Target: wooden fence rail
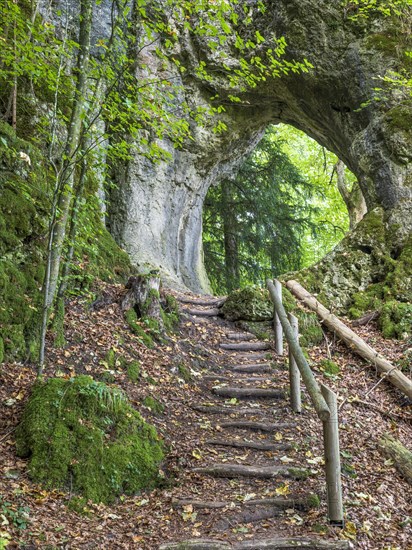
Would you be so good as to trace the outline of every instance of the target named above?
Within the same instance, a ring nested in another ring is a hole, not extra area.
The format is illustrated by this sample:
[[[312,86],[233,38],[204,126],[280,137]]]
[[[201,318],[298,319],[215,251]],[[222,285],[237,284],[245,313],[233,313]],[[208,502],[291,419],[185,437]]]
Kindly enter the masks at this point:
[[[320,387],[314,376],[299,344],[297,319],[292,314],[287,315],[282,302],[281,285],[279,281],[275,280],[275,284],[268,278],[267,286],[274,308],[275,349],[278,354],[283,354],[283,333],[288,344],[289,350],[289,369],[291,408],[296,412],[301,412],[300,373],[317,414],[322,422],[323,434],[326,478],[328,501],[328,516],[330,523],[340,527],[344,527],[342,496],[339,439],[337,397],[335,393],[324,385]]]

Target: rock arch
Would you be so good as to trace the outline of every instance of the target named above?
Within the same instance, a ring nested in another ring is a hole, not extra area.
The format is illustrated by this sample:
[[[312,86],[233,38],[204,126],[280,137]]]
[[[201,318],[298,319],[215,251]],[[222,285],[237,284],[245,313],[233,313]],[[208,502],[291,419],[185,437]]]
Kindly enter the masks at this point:
[[[265,15],[257,13],[252,26],[240,26],[238,30],[246,35],[257,30],[264,36],[285,36],[289,45],[287,56],[296,59],[306,58],[315,66],[312,71],[279,78],[269,78],[259,83],[257,87],[238,94],[242,101],[238,104],[227,103],[223,118],[229,130],[218,137],[208,127],[193,127],[193,141],[178,151],[166,142],[161,145],[170,151],[172,160],[154,165],[149,161],[137,157],[125,167],[114,171],[118,189],[113,192],[109,213],[110,229],[117,239],[128,251],[135,263],[159,267],[175,284],[183,284],[195,291],[207,290],[208,284],[203,264],[201,238],[202,205],[208,187],[222,177],[233,173],[241,160],[256,144],[269,123],[283,122],[297,127],[335,153],[357,175],[369,209],[382,207],[388,224],[397,228],[393,246],[401,247],[412,233],[412,99],[399,97],[401,92],[388,90],[384,101],[361,106],[373,97],[378,77],[391,68],[398,69],[402,61],[396,45],[406,39],[402,26],[406,22],[375,14],[367,20],[352,21],[340,0],[327,1],[299,0],[268,0]],[[210,60],[203,38],[183,31],[178,42],[178,54],[187,69],[182,82],[186,99],[192,103],[208,101],[217,91],[223,99],[231,92],[223,67],[214,59]],[[196,76],[195,66],[202,57],[211,66],[216,76],[207,81]],[[236,56],[227,44],[227,60],[236,65]],[[257,10],[256,3],[250,2],[251,10]]]

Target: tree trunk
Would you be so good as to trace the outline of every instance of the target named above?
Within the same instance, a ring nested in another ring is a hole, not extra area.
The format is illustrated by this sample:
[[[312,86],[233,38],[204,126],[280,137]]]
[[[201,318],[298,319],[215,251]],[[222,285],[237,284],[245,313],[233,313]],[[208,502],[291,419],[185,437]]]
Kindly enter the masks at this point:
[[[387,379],[391,383],[403,392],[410,398],[412,398],[412,381],[363,340],[319,302],[296,281],[291,280],[286,283],[286,285],[292,293],[308,307],[317,313],[327,327],[334,332],[347,344],[349,348],[368,361],[382,373]]]
[[[130,277],[126,285],[127,293],[123,298],[121,304],[121,309],[125,311],[133,307],[140,318],[151,318],[158,321],[160,329],[164,328],[161,312],[160,295],[160,286],[161,284],[160,277],[156,274],[134,276]]]
[[[365,200],[358,182],[356,181],[353,185],[352,189],[350,191],[348,188],[345,175],[345,165],[340,159],[334,167],[337,174],[337,183],[338,189],[346,205],[349,214],[350,230],[354,229],[359,222],[363,218],[367,211],[367,206]]]
[[[74,180],[74,173],[79,145],[80,133],[85,102],[85,93],[87,86],[88,69],[90,53],[90,43],[94,0],[81,0],[80,12],[79,47],[76,67],[77,79],[66,143],[63,155],[62,165],[57,177],[55,192],[54,208],[49,230],[48,253],[46,272],[43,288],[43,314],[41,326],[38,376],[41,376],[44,367],[45,341],[49,312],[55,298],[58,281],[62,251],[73,192]]]
[[[226,285],[228,292],[230,292],[239,287],[239,271],[238,250],[237,227],[236,218],[231,204],[233,199],[232,194],[232,184],[227,181],[221,184],[222,194],[222,211],[224,238],[225,260]]]

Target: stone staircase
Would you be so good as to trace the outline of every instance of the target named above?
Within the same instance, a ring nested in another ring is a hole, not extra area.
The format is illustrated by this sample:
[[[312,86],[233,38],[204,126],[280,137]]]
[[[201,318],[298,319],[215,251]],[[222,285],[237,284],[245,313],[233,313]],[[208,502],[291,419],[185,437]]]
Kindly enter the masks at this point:
[[[278,535],[265,538],[254,534],[252,539],[232,542],[223,539],[238,528],[241,533],[248,529],[241,526],[272,523],[271,534],[277,521],[281,523],[285,513],[303,516],[319,505],[319,496],[305,489],[305,482],[311,475],[310,469],[296,462],[294,440],[299,429],[300,417],[292,413],[288,405],[285,371],[281,364],[274,361],[269,344],[256,340],[253,334],[232,330],[227,332],[225,340],[220,342],[223,365],[218,372],[205,374],[199,381],[199,402],[191,404],[191,408],[199,414],[199,423],[208,422],[218,435],[203,442],[210,451],[206,463],[191,470],[198,476],[206,476],[226,484],[237,483],[245,496],[241,502],[236,494],[224,500],[216,500],[213,494],[199,496],[195,488],[189,487],[185,496],[173,502],[174,507],[207,515],[208,511],[221,510],[220,518],[207,530],[207,538],[199,538],[162,544],[158,550],[187,549],[209,550],[232,549],[346,549],[352,547],[348,541],[328,539],[317,536],[308,536],[303,532],[296,536],[283,536],[281,527]],[[219,314],[216,300],[191,301],[187,299],[183,313],[200,322],[211,321]],[[284,492],[265,494],[265,486],[277,484],[282,488],[282,482],[286,488]],[[324,478],[319,480],[320,492],[324,483]],[[195,307],[187,308],[188,304]]]

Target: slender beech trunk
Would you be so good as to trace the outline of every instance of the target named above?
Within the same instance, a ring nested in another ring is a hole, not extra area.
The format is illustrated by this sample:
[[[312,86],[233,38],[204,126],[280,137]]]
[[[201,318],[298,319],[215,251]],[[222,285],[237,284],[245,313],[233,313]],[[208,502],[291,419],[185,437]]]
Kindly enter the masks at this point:
[[[221,187],[222,191],[222,210],[224,238],[225,262],[226,287],[229,292],[239,287],[239,266],[238,251],[237,224],[235,215],[232,204],[233,194],[232,195],[233,188],[230,182],[224,182]]]
[[[57,288],[63,244],[65,239],[66,229],[73,193],[76,158],[79,148],[79,140],[81,131],[82,117],[84,110],[90,52],[90,42],[94,0],[81,0],[80,11],[79,47],[76,69],[77,82],[72,105],[72,109],[65,149],[64,148],[62,166],[57,176],[56,187],[56,208],[52,215],[49,231],[48,254],[45,279],[43,286],[43,314],[41,326],[38,374],[40,377],[43,371],[45,352],[45,338],[49,313],[54,301]]]
[[[337,183],[338,189],[346,205],[349,216],[350,230],[354,229],[358,223],[362,220],[367,211],[366,203],[358,182],[355,182],[351,191],[348,190],[345,174],[345,166],[343,162],[339,160],[335,165],[335,169],[337,174]]]
[[[67,252],[64,259],[64,263],[61,272],[60,283],[57,295],[59,299],[63,299],[65,293],[67,289],[71,266],[74,254],[74,247],[76,239],[81,201],[82,201],[85,184],[87,168],[87,162],[85,157],[82,158],[81,168],[78,182],[76,186],[70,218],[70,227],[68,237],[68,245]]]

